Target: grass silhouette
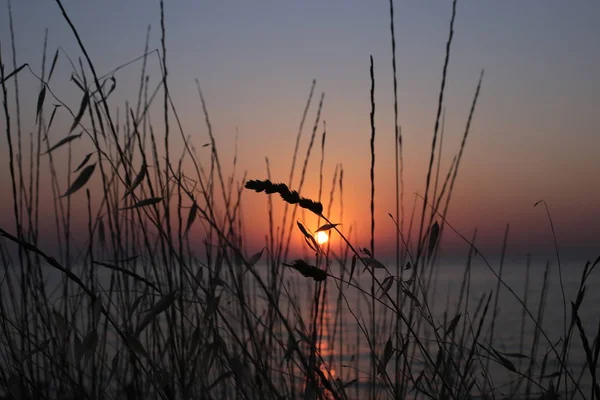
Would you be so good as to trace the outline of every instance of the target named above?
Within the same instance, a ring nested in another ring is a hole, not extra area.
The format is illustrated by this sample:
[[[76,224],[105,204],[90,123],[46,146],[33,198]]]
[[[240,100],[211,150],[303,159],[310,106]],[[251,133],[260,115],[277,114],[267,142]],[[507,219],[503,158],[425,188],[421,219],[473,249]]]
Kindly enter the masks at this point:
[[[0,48],[0,70],[14,225],[0,228],[0,257],[3,267],[0,290],[0,396],[9,399],[387,399],[579,398],[600,399],[597,370],[600,347],[600,332],[586,332],[580,316],[589,280],[600,259],[586,263],[575,299],[569,309],[562,285],[563,328],[561,337],[552,338],[542,328],[549,286],[547,265],[536,310],[532,307],[529,261],[522,299],[502,278],[509,229],[507,225],[498,273],[476,247],[476,236],[467,240],[446,218],[483,80],[479,77],[461,143],[443,182],[439,182],[444,122],[444,97],[457,3],[453,5],[424,195],[420,212],[414,206],[407,226],[404,206],[403,145],[398,118],[393,1],[389,0],[394,80],[395,211],[389,215],[396,225],[395,261],[389,264],[375,253],[375,78],[371,56],[370,248],[353,245],[352,226],[343,232],[331,215],[332,204],[338,200],[343,221],[344,166],[336,166],[327,203],[322,198],[326,128],[323,122],[318,200],[301,196],[325,98],[321,95],[301,172],[296,171],[300,143],[317,81],[313,81],[297,134],[288,183],[272,183],[267,159],[265,180],[236,176],[237,156],[232,174],[225,177],[204,97],[198,83],[198,93],[210,139],[208,155],[199,156],[183,130],[169,91],[163,1],[161,7],[161,50],[148,51],[148,40],[143,54],[137,103],[128,104],[123,123],[109,97],[117,85],[114,76],[99,76],[81,38],[61,0],[55,0],[85,59],[72,71],[74,88],[81,92],[81,101],[73,109],[54,94],[52,77],[62,53],[57,50],[48,69],[46,40],[39,74],[26,64],[7,70],[5,48]],[[445,302],[442,322],[434,312],[439,276],[438,244],[443,235],[450,230],[469,244],[458,299]],[[264,249],[250,255],[245,245],[243,198],[254,193],[278,194],[281,200],[265,197],[269,210]],[[521,307],[518,351],[501,351],[497,339],[500,288],[506,289]],[[471,305],[471,264],[479,256],[496,278],[495,291],[484,293]],[[306,209],[319,217],[319,229],[341,238],[339,250],[329,242],[318,244],[312,231],[296,218]],[[18,88],[19,78],[35,79],[41,86],[35,105],[21,104]],[[51,248],[40,234],[47,217],[40,214],[41,202],[48,200],[55,226],[55,244]],[[48,139],[57,112],[72,118],[68,135],[51,145]],[[37,131],[26,137],[20,125],[20,105],[35,108]],[[155,54],[162,73],[157,88],[152,91],[146,69]],[[72,219],[77,204],[86,210],[86,232],[75,231]],[[289,261],[290,243],[299,237],[304,241],[307,256]],[[586,361],[577,370],[570,357],[575,341],[580,342]],[[94,148],[90,154],[73,154],[73,141],[85,141]],[[168,144],[175,134],[184,142],[182,154],[173,154]],[[163,121],[150,120],[149,108],[159,102]],[[202,247],[189,238],[192,228],[202,232]],[[370,362],[366,371],[360,353],[366,348]],[[13,60],[15,55],[12,15],[9,7]],[[298,286],[290,285],[288,269],[293,269]],[[67,164],[67,178],[63,178],[58,157]],[[280,222],[274,219],[280,206],[283,210]],[[533,326],[530,344],[525,331]],[[183,171],[183,160],[193,167]],[[56,104],[48,114],[50,98]]]

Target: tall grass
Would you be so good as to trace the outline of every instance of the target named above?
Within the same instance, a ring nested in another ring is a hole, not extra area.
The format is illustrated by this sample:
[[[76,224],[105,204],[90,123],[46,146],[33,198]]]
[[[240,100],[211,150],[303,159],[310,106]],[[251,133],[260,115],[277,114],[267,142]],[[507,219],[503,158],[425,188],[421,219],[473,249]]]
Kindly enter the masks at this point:
[[[55,95],[54,68],[64,68],[65,53],[57,50],[48,69],[46,37],[39,73],[27,63],[19,66],[11,17],[12,67],[7,68],[7,49],[0,47],[0,70],[10,191],[3,199],[3,210],[13,208],[14,223],[0,228],[0,257],[3,267],[0,285],[0,396],[12,399],[225,399],[279,399],[422,398],[445,399],[498,398],[600,398],[596,372],[600,350],[599,330],[587,333],[581,317],[588,281],[600,258],[585,265],[568,321],[561,269],[560,280],[563,297],[563,329],[558,338],[543,329],[548,294],[550,263],[546,267],[538,302],[532,302],[529,260],[527,266],[523,299],[504,280],[504,257],[510,237],[507,225],[498,271],[477,249],[476,232],[469,240],[446,219],[484,76],[479,77],[459,150],[442,181],[440,175],[444,121],[444,96],[457,4],[454,0],[423,198],[416,198],[407,227],[405,223],[402,140],[398,119],[393,0],[390,4],[395,120],[393,136],[379,132],[377,140],[394,140],[396,164],[396,209],[389,215],[397,227],[395,260],[389,264],[375,253],[375,78],[372,57],[370,66],[371,92],[371,239],[369,249],[354,243],[352,226],[341,228],[330,210],[339,203],[339,222],[344,221],[344,168],[336,165],[326,203],[323,167],[326,150],[326,126],[321,114],[325,94],[321,94],[304,159],[299,158],[316,84],[314,80],[301,117],[287,183],[275,183],[268,158],[264,177],[238,176],[237,150],[227,177],[209,115],[209,106],[197,81],[199,100],[210,141],[200,156],[182,126],[169,90],[164,6],[161,1],[161,49],[149,52],[148,35],[143,56],[112,71],[142,63],[136,101],[121,110],[111,97],[117,83],[112,75],[100,76],[62,1],[56,0],[85,60],[71,66],[73,90],[81,95],[81,102],[70,106]],[[457,300],[449,296],[439,314],[440,240],[446,231],[461,237],[469,246]],[[268,212],[263,250],[247,248],[243,207],[245,196],[260,196],[254,192],[265,192]],[[518,348],[505,349],[497,336],[500,295],[514,299],[521,308]],[[318,200],[301,196],[321,120],[322,126]],[[477,257],[497,279],[494,291],[473,294],[471,265]],[[340,237],[338,248],[318,244],[312,230],[303,222],[307,212],[318,216],[317,229]],[[22,101],[18,79],[32,79],[41,86],[35,103]],[[23,110],[35,110],[34,134],[24,136],[21,117]],[[56,116],[72,119],[70,133],[58,133],[53,125]],[[303,242],[305,257],[289,260],[291,240]],[[162,73],[153,89],[147,68],[155,62]],[[574,342],[583,353],[584,365],[570,363]],[[182,154],[174,154],[169,144],[175,134],[184,142]],[[93,151],[79,155],[71,145],[84,140]],[[82,232],[73,216],[85,209],[85,227]],[[46,226],[54,219],[54,236],[48,240]],[[50,207],[52,216],[39,213]]]

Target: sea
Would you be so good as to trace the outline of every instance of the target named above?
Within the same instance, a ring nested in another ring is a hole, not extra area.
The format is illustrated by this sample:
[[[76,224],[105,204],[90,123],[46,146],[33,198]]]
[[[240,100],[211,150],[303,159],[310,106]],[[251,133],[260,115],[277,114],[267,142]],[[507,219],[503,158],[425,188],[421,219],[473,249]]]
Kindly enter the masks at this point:
[[[317,338],[314,346],[321,375],[343,389],[348,399],[390,399],[395,397],[391,389],[400,376],[410,374],[405,398],[416,398],[415,381],[426,391],[425,380],[431,378],[431,370],[426,363],[437,362],[441,343],[456,354],[462,351],[465,358],[471,353],[474,359],[468,381],[473,383],[471,394],[476,398],[527,398],[535,398],[559,383],[560,398],[592,398],[592,380],[581,329],[593,354],[597,348],[600,325],[600,271],[593,270],[582,284],[582,276],[587,261],[563,262],[559,270],[558,262],[504,262],[501,272],[499,262],[489,264],[476,257],[470,263],[441,260],[417,273],[411,283],[412,269],[404,270],[399,278],[394,268],[375,268],[372,272],[357,264],[351,283],[349,265],[341,266],[332,260],[327,267],[328,277],[319,283],[286,265],[277,266],[278,281],[281,285],[279,306],[293,329],[301,351],[309,354],[309,346],[304,339]],[[295,387],[289,397],[309,399],[311,388],[300,372],[298,359],[284,357],[288,335],[280,324],[280,345],[270,349],[278,367],[282,369],[282,380]],[[247,299],[256,316],[264,316],[268,300],[252,273],[242,271]],[[233,304],[231,311],[235,318],[237,298],[229,291],[230,279],[225,272],[218,289],[221,308]],[[572,305],[583,287],[584,293],[578,313],[581,330],[573,321]],[[267,283],[270,277],[269,266],[260,262],[253,267],[254,272]],[[569,338],[565,367],[567,372],[558,377],[561,366],[557,361],[564,348],[565,337]],[[49,269],[46,279],[49,286],[60,286],[60,275]],[[110,273],[98,272],[98,287],[108,287]],[[142,310],[152,307],[152,298],[149,304],[139,303]],[[58,303],[61,294],[57,291],[52,294]],[[431,385],[440,390],[439,378]],[[408,325],[413,332],[407,339]],[[384,367],[376,367],[387,358]],[[483,311],[489,298],[486,316]],[[404,294],[397,303],[398,292]],[[471,345],[477,336],[477,346]],[[374,354],[377,362],[373,370]]]

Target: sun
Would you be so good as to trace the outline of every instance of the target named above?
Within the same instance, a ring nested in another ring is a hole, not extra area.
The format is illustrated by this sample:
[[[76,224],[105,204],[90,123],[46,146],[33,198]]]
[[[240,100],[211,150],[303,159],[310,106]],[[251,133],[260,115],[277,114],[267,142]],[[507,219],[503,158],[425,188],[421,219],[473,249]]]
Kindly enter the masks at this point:
[[[328,233],[324,231],[320,231],[315,234],[315,238],[318,244],[321,245],[322,245],[328,242],[329,238],[329,237]]]

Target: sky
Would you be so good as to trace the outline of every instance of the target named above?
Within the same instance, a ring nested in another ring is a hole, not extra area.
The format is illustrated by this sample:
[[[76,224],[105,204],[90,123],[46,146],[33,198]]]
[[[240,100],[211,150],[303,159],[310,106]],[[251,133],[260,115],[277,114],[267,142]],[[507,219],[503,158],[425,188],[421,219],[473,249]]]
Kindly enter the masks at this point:
[[[185,131],[199,148],[209,140],[194,80],[200,81],[223,162],[230,167],[238,134],[238,179],[245,170],[249,178],[265,179],[265,157],[269,158],[273,181],[287,181],[298,127],[313,78],[317,83],[299,152],[306,152],[320,94],[325,93],[322,115],[327,131],[324,167],[324,193],[327,200],[336,165],[344,165],[344,213],[342,227],[352,226],[356,241],[365,248],[369,239],[370,99],[369,56],[374,56],[376,123],[376,238],[383,253],[393,248],[394,224],[387,215],[395,210],[393,85],[389,5],[388,1],[235,1],[231,2],[164,1],[170,91]],[[446,113],[442,161],[443,176],[459,147],[480,72],[486,71],[448,216],[449,222],[468,238],[478,229],[478,243],[491,254],[499,253],[506,224],[510,223],[509,250],[519,257],[530,251],[542,258],[552,258],[552,236],[545,210],[532,205],[543,198],[551,211],[560,250],[581,260],[598,256],[600,231],[600,163],[597,156],[600,145],[600,80],[597,75],[600,65],[600,2],[572,2],[544,0],[491,2],[459,0],[444,103]],[[405,208],[409,214],[417,192],[423,195],[452,7],[451,1],[395,1],[395,15],[399,117],[404,143]],[[150,50],[160,49],[160,2],[141,0],[105,0],[101,2],[64,0],[64,5],[101,76],[142,55],[148,26],[150,30]],[[58,46],[75,61],[82,55],[55,1],[21,0],[12,2],[18,66],[28,62],[36,72],[40,70],[44,30],[48,29],[48,52],[52,55]],[[251,237],[263,238],[267,206],[266,197],[247,192],[244,196],[245,221]],[[116,72],[115,107],[137,99],[140,65],[139,61]],[[69,80],[72,70],[62,52],[52,88],[62,100],[76,108],[82,95]],[[20,75],[24,132],[32,131],[39,83],[31,76]],[[321,124],[301,195],[314,198],[318,197]],[[12,71],[7,0],[0,1],[0,43],[6,70]],[[6,190],[0,197],[3,227],[10,223],[11,198]],[[464,251],[462,240],[448,232],[447,250]],[[155,54],[147,68],[155,83],[160,79],[158,61]],[[72,146],[79,159],[91,149],[82,139]],[[1,163],[7,163],[7,141],[4,133],[0,139]],[[340,215],[339,198],[332,207],[332,220]],[[182,145],[173,139],[174,152]],[[55,142],[65,135],[55,131]],[[0,118],[2,133],[7,122]],[[70,120],[60,122],[67,128]]]

